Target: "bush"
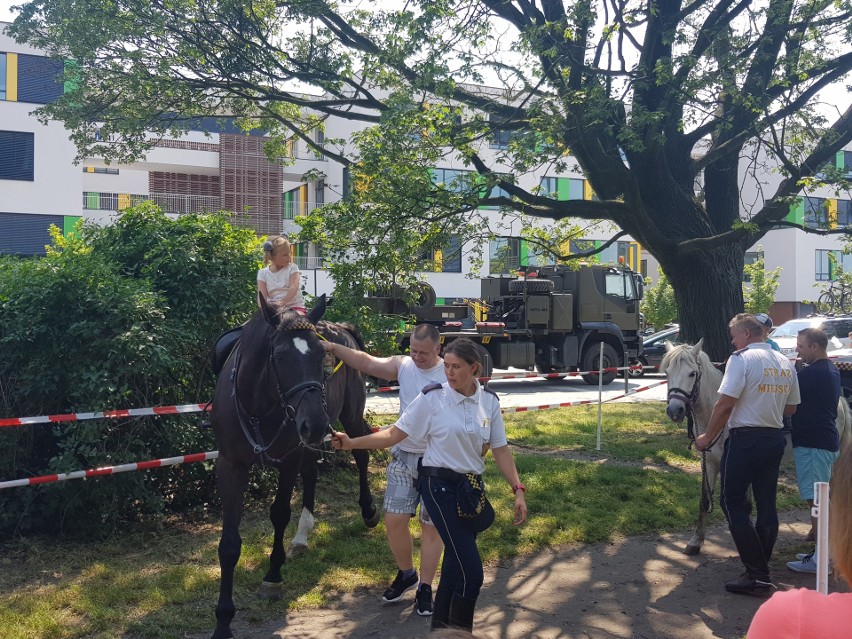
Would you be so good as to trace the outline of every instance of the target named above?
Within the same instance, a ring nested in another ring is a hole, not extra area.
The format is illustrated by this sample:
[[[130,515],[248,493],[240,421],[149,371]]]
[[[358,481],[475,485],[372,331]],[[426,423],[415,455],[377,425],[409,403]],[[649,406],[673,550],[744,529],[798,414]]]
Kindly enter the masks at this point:
[[[47,257],[23,260],[8,257],[0,259],[0,412],[20,416],[202,402],[211,396],[214,381],[208,360],[209,349],[219,332],[248,318],[255,308],[255,275],[260,255],[254,232],[233,227],[221,215],[187,215],[172,221],[149,203],[126,211],[112,226],[81,225],[69,239],[56,232]],[[209,468],[200,463],[145,473],[129,473],[82,483],[78,481],[0,491],[0,533],[37,532],[92,536],[109,533],[120,520],[205,505],[214,493]],[[176,417],[127,420],[92,420],[0,431],[0,476],[4,479],[41,475],[210,450],[213,435],[196,427],[197,417]]]

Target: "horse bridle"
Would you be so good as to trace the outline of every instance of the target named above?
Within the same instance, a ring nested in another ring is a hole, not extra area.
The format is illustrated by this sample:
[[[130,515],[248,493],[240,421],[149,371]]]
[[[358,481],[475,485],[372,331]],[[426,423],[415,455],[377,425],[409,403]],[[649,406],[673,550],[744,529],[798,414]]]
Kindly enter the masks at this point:
[[[667,397],[667,401],[672,401],[672,399],[677,399],[683,402],[686,408],[687,426],[688,435],[690,442],[694,442],[695,438],[694,427],[694,404],[698,398],[700,391],[700,385],[702,373],[700,359],[696,358],[697,364],[696,378],[690,393],[678,387],[670,387]]]
[[[268,455],[267,451],[276,443],[288,425],[295,424],[295,417],[302,401],[307,393],[311,391],[321,392],[323,409],[327,410],[324,384],[314,380],[303,382],[292,387],[285,394],[282,390],[277,368],[273,365],[274,350],[270,352],[268,360],[269,368],[273,371],[279,402],[275,404],[262,416],[252,416],[244,407],[240,401],[237,384],[238,373],[240,358],[240,345],[238,343],[231,372],[232,396],[234,400],[239,424],[246,438],[254,453],[260,456],[262,464],[268,461],[275,463],[281,462],[284,458],[274,458]],[[283,418],[279,424],[273,437],[269,442],[265,444],[261,429],[262,422],[282,408],[284,412]],[[298,402],[294,405],[290,400],[298,394]],[[301,439],[294,451],[303,445]],[[306,327],[298,326],[293,330]],[[328,429],[333,433],[330,424]],[[290,454],[291,450],[284,457]]]

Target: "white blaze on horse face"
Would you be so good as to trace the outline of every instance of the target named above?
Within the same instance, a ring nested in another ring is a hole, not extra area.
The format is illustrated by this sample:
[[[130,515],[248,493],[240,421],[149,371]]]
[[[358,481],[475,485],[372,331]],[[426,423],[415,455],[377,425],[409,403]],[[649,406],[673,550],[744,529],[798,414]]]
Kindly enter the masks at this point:
[[[309,350],[308,341],[301,337],[297,337],[293,339],[293,343],[296,348],[301,354],[306,355]]]

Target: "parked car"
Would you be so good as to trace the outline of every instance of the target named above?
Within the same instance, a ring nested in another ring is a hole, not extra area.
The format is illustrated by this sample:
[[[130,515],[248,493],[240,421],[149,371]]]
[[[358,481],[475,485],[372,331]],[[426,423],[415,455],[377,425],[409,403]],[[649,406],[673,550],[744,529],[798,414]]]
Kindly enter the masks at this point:
[[[667,340],[673,344],[679,344],[679,324],[674,324],[669,327],[643,338],[643,354],[637,359],[630,363],[634,365],[641,364],[644,369],[634,369],[630,371],[631,376],[636,377],[640,377],[647,373],[656,372],[665,353],[665,348],[664,344]]]
[[[796,357],[796,341],[799,331],[808,328],[822,328],[825,332],[829,339],[828,350],[832,351],[842,348],[848,348],[850,344],[849,334],[852,329],[852,316],[835,317],[831,316],[812,316],[808,317],[790,320],[774,328],[769,337],[777,343],[783,354],[790,358]]]

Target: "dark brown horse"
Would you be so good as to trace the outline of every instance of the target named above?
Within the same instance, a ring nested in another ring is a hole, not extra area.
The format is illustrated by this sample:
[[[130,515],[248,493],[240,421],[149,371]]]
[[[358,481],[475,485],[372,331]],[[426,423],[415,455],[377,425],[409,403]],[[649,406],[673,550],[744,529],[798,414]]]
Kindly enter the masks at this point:
[[[241,553],[239,529],[251,465],[261,463],[276,467],[279,472],[278,488],[270,512],[274,533],[269,568],[263,579],[262,594],[278,593],[282,582],[281,571],[286,559],[283,540],[285,529],[291,518],[290,501],[297,477],[302,470],[304,490],[304,508],[297,538],[304,537],[312,526],[314,491],[317,475],[313,450],[318,448],[338,418],[347,432],[356,437],[370,432],[363,416],[366,394],[361,374],[343,366],[334,372],[325,363],[326,352],[319,346],[320,337],[356,348],[364,348],[357,333],[351,326],[319,321],[326,307],[323,297],[307,317],[289,311],[279,314],[261,298],[261,308],[244,327],[240,338],[218,376],[213,398],[212,422],[218,447],[217,479],[223,514],[223,529],[218,551],[221,571],[220,592],[216,610],[217,625],[212,639],[232,638],[230,624],[235,614],[233,599],[233,572]],[[367,480],[368,453],[358,450],[355,458],[359,471],[360,490],[359,503],[365,523],[371,527],[378,523],[380,515],[374,504]]]

